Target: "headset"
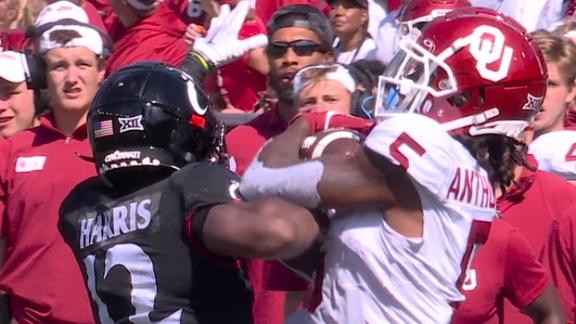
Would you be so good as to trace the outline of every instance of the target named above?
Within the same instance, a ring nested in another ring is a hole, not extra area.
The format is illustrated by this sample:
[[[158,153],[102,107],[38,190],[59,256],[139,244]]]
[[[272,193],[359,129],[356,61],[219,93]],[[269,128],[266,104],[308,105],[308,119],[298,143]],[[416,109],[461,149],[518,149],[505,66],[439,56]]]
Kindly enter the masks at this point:
[[[42,26],[32,26],[27,29],[26,34],[26,38],[30,40],[34,40],[41,36],[43,33],[56,26],[77,26],[86,27],[97,31],[102,38],[103,44],[102,54],[99,56],[103,59],[106,59],[110,56],[114,49],[112,39],[105,33],[96,27],[90,24],[80,22],[73,19],[63,19],[57,21],[41,25]],[[41,55],[30,50],[25,51],[26,61],[23,67],[25,72],[26,82],[28,89],[37,90],[47,89],[46,72],[46,68],[45,63]]]

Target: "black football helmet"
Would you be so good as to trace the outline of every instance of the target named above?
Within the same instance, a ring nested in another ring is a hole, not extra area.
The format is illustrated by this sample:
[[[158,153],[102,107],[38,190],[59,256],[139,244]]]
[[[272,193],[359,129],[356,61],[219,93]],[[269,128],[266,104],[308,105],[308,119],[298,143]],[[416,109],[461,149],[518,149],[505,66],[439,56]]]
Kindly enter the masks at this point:
[[[165,169],[176,170],[191,162],[214,159],[218,156],[220,131],[218,122],[212,111],[209,99],[191,76],[180,70],[160,62],[141,62],[126,67],[112,74],[104,81],[94,99],[88,117],[88,134],[98,172],[107,183],[114,185],[120,175],[125,171],[132,174],[136,171]]]

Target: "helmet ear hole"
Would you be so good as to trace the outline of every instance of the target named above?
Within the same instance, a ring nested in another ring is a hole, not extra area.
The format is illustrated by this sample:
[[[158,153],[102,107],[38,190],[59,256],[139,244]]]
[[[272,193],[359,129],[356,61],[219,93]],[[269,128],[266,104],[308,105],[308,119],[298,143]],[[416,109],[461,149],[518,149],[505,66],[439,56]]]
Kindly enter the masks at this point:
[[[485,102],[486,94],[485,90],[484,88],[480,88],[479,94],[477,98],[476,99],[475,108],[483,107]]]
[[[422,29],[426,24],[426,22],[419,22],[415,24],[414,23],[414,28],[415,28],[419,30],[423,30]]]
[[[469,91],[465,91],[467,92],[462,92],[447,98],[447,101],[453,106],[459,108],[465,107],[470,103],[471,99],[471,92]]]

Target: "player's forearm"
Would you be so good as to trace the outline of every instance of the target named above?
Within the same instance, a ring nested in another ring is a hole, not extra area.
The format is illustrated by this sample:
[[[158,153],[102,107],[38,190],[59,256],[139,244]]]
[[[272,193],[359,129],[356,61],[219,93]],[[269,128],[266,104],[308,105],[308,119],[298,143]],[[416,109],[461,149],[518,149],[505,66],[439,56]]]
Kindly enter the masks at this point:
[[[220,205],[212,208],[203,226],[202,233],[202,242],[212,252],[222,256],[269,259],[291,259],[308,250],[316,240],[319,233],[319,228],[314,217],[308,210],[277,199],[259,200],[251,205],[233,204]]]

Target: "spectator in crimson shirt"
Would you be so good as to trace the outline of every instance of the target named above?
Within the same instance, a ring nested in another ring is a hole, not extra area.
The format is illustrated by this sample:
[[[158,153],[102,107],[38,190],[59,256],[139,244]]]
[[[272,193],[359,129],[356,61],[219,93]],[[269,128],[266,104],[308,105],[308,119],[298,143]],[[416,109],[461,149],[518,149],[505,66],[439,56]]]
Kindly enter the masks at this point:
[[[232,168],[241,175],[260,149],[268,139],[284,131],[288,122],[296,113],[293,101],[293,78],[298,70],[308,65],[333,62],[334,58],[333,47],[334,35],[326,16],[315,7],[307,5],[291,5],[277,11],[267,26],[269,41],[266,52],[270,65],[269,80],[271,91],[270,96],[271,108],[247,124],[236,127],[226,135],[226,146],[231,159]],[[282,267],[277,263],[265,263],[259,260],[254,260],[249,263],[249,273],[255,296],[254,308],[255,324],[275,324],[284,322],[284,293],[267,290],[272,286],[277,290],[306,290],[306,282],[288,270],[281,268],[282,274],[276,276],[266,270],[271,266]],[[268,276],[276,279],[272,282],[268,282]],[[237,86],[242,87],[242,82],[238,81]]]
[[[115,46],[114,52],[108,60],[106,71],[107,75],[129,64],[142,61],[161,61],[178,67],[184,60],[188,51],[188,46],[183,37],[187,26],[166,3],[155,0],[111,0],[110,3],[117,17],[111,25],[109,30]]]
[[[94,323],[88,296],[82,275],[70,250],[65,244],[56,226],[60,204],[64,198],[75,185],[96,174],[93,163],[78,156],[91,156],[85,122],[88,109],[104,76],[103,42],[100,34],[92,27],[68,24],[55,26],[41,34],[38,43],[40,58],[47,68],[44,75],[36,73],[36,79],[45,78],[51,113],[42,117],[39,126],[19,133],[9,138],[7,145],[2,145],[0,153],[2,164],[0,171],[0,230],[1,240],[5,246],[5,258],[1,264],[0,281],[0,290],[10,296],[10,304],[14,318],[19,323]]]

